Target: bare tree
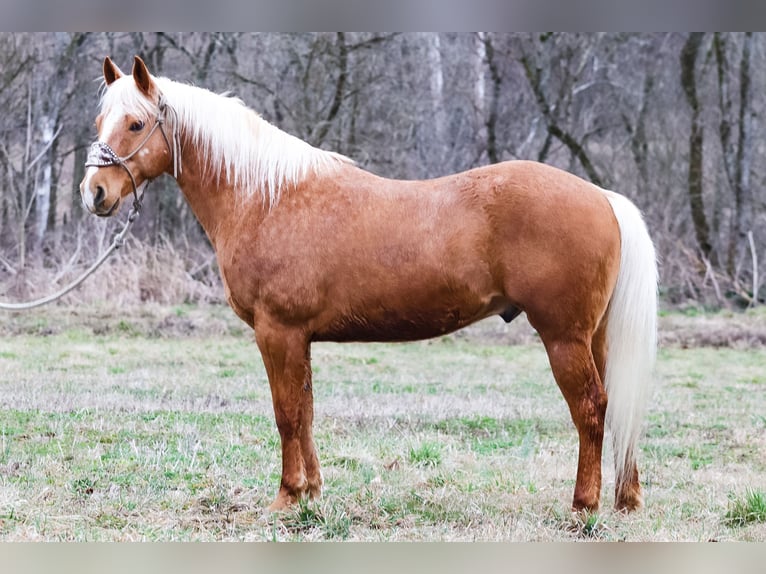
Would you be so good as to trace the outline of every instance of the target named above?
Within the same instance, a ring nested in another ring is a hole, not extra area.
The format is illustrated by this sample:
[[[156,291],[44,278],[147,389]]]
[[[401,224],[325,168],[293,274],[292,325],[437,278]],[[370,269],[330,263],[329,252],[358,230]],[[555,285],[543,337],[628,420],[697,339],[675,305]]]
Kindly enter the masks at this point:
[[[751,54],[754,34],[748,32],[743,34],[741,43],[738,79],[738,103],[735,114],[731,87],[732,73],[728,55],[729,43],[725,34],[715,33],[713,41],[716,58],[720,114],[719,135],[722,149],[724,169],[729,186],[734,196],[734,208],[727,252],[726,269],[735,284],[739,284],[739,277],[746,249],[748,245],[748,232],[752,231],[753,196],[751,182],[751,174],[753,154],[753,111]],[[733,136],[734,127],[738,128],[736,142]]]
[[[23,107],[27,84],[26,72],[33,66],[32,53],[27,49],[28,37],[18,34],[0,35],[0,107],[4,112],[0,119],[0,240],[9,234],[9,230],[15,229],[18,220],[17,197],[18,190],[15,181],[16,172],[11,157],[11,149],[19,131],[23,124]],[[6,260],[5,267],[10,264]]]
[[[35,242],[38,249],[46,232],[54,232],[56,225],[56,212],[58,197],[60,162],[59,145],[59,135],[62,131],[65,111],[79,87],[73,79],[81,72],[76,64],[77,56],[89,34],[85,33],[55,33],[50,39],[50,44],[38,46],[38,50],[52,49],[55,56],[41,70],[37,87],[39,92],[36,97],[36,120],[41,154],[37,159],[39,166],[36,173],[35,196],[36,228]]]
[[[697,74],[696,70],[699,52],[705,35],[704,33],[690,33],[681,52],[681,81],[687,101],[692,113],[689,140],[688,195],[693,223],[698,245],[704,256],[710,260],[713,265],[717,267],[717,255],[713,250],[710,238],[710,232],[703,199],[703,175],[704,127],[701,118],[701,105],[697,90]]]
[[[632,196],[646,214],[662,259],[663,292],[671,303],[700,298],[724,304],[754,300],[766,274],[756,267],[766,259],[766,203],[759,191],[766,168],[766,159],[756,152],[766,144],[760,125],[766,106],[754,90],[766,80],[766,35],[758,33],[680,34],[512,34],[492,33],[386,34],[364,33],[144,33],[0,34],[0,192],[0,282],[34,261],[34,270],[57,266],[57,255],[89,243],[78,240],[96,224],[80,216],[78,191],[98,98],[98,73],[105,54],[126,65],[139,53],[158,74],[235,94],[277,126],[311,143],[350,155],[363,167],[389,177],[412,178],[436,176],[510,158],[541,159]],[[170,245],[191,254],[209,253],[204,236],[171,178],[159,178],[146,198],[144,214],[135,227],[135,237],[159,248]],[[703,137],[710,128],[718,137]]]
[[[499,70],[499,66],[496,60],[494,44],[490,33],[479,33],[479,53],[485,61],[489,72],[490,84],[490,93],[488,107],[485,120],[486,134],[486,148],[489,162],[494,164],[500,161],[497,139],[498,105],[502,83],[502,77]]]
[[[604,185],[604,179],[595,166],[583,140],[576,137],[575,133],[565,127],[563,114],[571,102],[571,95],[584,88],[578,85],[585,70],[593,48],[592,46],[585,46],[585,50],[572,57],[574,51],[567,46],[563,54],[556,54],[569,64],[561,66],[563,79],[559,84],[559,89],[555,100],[551,100],[549,82],[551,70],[550,62],[544,64],[538,60],[541,50],[536,41],[531,41],[531,47],[523,48],[519,59],[547,129],[547,136],[540,152],[540,159],[544,161],[547,156],[552,137],[558,139],[580,163],[588,178],[597,185]],[[542,46],[550,48],[546,53],[557,52],[553,35],[544,34],[539,41]]]

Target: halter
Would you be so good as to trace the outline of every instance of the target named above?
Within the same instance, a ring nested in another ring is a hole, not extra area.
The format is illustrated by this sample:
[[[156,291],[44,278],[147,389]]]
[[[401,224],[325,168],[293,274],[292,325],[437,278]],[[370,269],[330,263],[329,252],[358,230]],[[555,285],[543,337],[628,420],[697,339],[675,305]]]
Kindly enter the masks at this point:
[[[138,194],[138,188],[135,178],[126,162],[139,152],[158,128],[173,158],[173,174],[176,179],[181,172],[180,145],[178,134],[178,124],[176,112],[166,101],[164,95],[159,96],[157,116],[154,124],[147,134],[134,150],[121,158],[106,142],[98,141],[92,143],[84,167],[98,167],[119,166],[124,168],[130,178],[134,197],[133,207],[137,212],[140,207],[141,199]],[[165,131],[164,126],[167,112],[173,115],[172,145]]]

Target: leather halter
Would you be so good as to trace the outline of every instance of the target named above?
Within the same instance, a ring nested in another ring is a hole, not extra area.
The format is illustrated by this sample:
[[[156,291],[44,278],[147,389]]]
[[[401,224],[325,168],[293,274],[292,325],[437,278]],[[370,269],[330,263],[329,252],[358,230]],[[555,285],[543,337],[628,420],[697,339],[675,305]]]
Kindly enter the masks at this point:
[[[127,155],[120,157],[106,142],[96,141],[91,144],[84,167],[98,167],[119,166],[125,169],[131,181],[134,198],[134,207],[139,206],[140,202],[135,178],[126,162],[139,152],[158,128],[173,158],[173,174],[176,179],[181,172],[180,144],[178,136],[178,123],[175,110],[168,105],[163,95],[160,95],[156,119],[154,124],[147,134],[134,150]],[[173,121],[172,144],[165,131],[164,126],[167,112],[173,115]]]

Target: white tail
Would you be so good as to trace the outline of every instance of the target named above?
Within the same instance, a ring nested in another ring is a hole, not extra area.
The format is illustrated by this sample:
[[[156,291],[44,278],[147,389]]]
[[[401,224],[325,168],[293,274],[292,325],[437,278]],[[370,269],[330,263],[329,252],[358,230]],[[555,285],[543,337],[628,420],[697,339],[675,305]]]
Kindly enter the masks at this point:
[[[657,265],[654,247],[640,212],[633,203],[621,195],[605,191],[618,222],[621,234],[620,270],[608,311],[606,377],[604,383],[608,399],[606,425],[611,432],[614,450],[616,477],[616,492],[621,492],[636,460],[636,449],[645,416],[657,347]]]

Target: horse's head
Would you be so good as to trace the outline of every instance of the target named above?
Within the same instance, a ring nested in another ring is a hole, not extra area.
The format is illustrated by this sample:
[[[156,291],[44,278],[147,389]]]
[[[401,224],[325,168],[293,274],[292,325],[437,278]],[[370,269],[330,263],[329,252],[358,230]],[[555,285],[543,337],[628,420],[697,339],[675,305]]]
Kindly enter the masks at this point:
[[[173,172],[175,161],[180,161],[175,134],[168,133],[165,121],[170,109],[143,61],[136,55],[131,76],[125,76],[115,64],[107,57],[104,62],[103,70],[106,87],[102,100],[100,113],[97,118],[98,141],[92,144],[86,163],[86,174],[80,185],[81,197],[88,210],[97,215],[107,217],[116,213],[123,199],[132,194],[137,196],[147,182],[167,171]]]

